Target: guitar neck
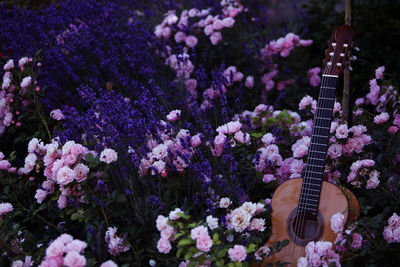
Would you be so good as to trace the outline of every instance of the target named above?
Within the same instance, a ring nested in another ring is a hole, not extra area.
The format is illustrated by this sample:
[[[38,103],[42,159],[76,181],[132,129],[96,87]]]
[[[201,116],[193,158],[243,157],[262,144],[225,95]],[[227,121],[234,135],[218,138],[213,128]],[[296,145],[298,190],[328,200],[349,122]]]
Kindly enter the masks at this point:
[[[334,75],[327,75],[323,74],[322,78],[318,102],[313,123],[314,124],[307,158],[305,172],[302,185],[298,208],[299,211],[309,211],[314,214],[318,214],[318,209],[322,183],[325,165],[325,161],[328,147],[328,142],[330,135],[330,129],[334,105],[336,85],[338,76]]]

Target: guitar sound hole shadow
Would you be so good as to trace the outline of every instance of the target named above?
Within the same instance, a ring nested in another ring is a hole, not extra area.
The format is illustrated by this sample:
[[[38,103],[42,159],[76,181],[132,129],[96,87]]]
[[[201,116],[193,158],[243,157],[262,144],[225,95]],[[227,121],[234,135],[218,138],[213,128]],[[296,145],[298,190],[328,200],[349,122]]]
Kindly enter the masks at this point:
[[[324,220],[322,215],[319,211],[317,215],[315,215],[310,212],[306,211],[301,211],[297,212],[297,208],[290,213],[287,223],[287,232],[292,241],[296,244],[302,246],[306,246],[309,241],[315,241],[319,240],[322,235],[324,228]]]

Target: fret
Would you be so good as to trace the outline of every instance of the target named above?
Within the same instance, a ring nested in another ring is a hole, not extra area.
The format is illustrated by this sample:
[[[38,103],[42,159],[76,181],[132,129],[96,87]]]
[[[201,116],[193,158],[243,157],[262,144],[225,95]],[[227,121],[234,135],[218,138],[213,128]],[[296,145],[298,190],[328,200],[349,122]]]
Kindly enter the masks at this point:
[[[317,107],[317,111],[319,109],[332,111],[333,112],[332,108],[331,108]]]
[[[301,204],[299,205],[304,204],[307,206],[310,206],[317,207],[320,205],[311,203],[304,202],[303,203],[299,203]]]
[[[315,117],[314,120],[322,119],[323,120],[331,121],[331,118],[321,117]]]
[[[330,130],[330,127],[327,127],[314,125],[314,128],[321,129],[326,129]]]
[[[325,161],[325,159],[316,158],[312,157],[308,157],[308,159],[321,161]]]
[[[326,151],[322,151],[312,150],[309,149],[308,155],[309,154],[315,153],[326,154]]]
[[[317,212],[314,208],[304,207],[300,207],[299,205],[298,209],[298,213],[300,210],[300,212],[305,211],[309,211],[313,213],[314,214],[318,213]]]
[[[311,177],[305,177],[305,178],[307,181],[312,180],[321,181],[322,179],[321,178]],[[314,185],[313,183],[312,185]]]
[[[320,175],[322,175],[324,173],[312,171],[307,171],[310,173],[314,173]]]
[[[334,98],[325,97],[319,96],[318,99],[319,101],[319,99],[326,100],[334,100]]]
[[[306,162],[308,163],[305,164],[310,167],[316,167],[322,169],[324,169],[324,166],[319,165],[315,165],[311,163]]]
[[[314,137],[319,137],[328,138],[328,136],[324,135],[312,134],[312,137],[316,136]]]
[[[302,195],[306,196],[310,196],[307,198],[300,199],[304,201],[305,200],[309,201],[307,200],[309,200],[315,203],[318,203],[319,201],[319,195],[317,200],[317,196],[308,194],[306,193],[302,193]],[[310,198],[311,197],[313,198]]]
[[[308,188],[304,190],[310,191],[309,190],[316,192],[320,192],[321,190],[309,188]]]

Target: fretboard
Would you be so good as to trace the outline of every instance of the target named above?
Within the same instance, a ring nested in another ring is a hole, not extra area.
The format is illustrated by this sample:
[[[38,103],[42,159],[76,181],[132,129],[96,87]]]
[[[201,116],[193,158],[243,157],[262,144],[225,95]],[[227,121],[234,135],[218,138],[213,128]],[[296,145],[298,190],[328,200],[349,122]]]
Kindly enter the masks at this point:
[[[305,173],[303,179],[298,208],[299,211],[309,211],[314,214],[318,214],[318,209],[325,164],[326,155],[328,146],[328,141],[330,137],[330,129],[333,111],[337,78],[337,76],[329,75],[323,75],[322,78],[320,90],[316,112],[315,111],[314,123],[306,164]]]

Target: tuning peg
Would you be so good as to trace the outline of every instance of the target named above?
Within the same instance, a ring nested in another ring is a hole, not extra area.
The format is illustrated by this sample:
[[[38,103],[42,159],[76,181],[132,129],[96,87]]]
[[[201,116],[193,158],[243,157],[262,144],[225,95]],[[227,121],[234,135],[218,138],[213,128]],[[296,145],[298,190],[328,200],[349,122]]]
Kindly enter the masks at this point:
[[[353,71],[353,68],[349,65],[348,67],[350,71]]]
[[[355,55],[352,55],[349,59],[350,61],[354,61],[358,59],[357,58]]]
[[[361,49],[356,46],[354,46],[354,48],[357,52],[361,51],[359,50]]]

